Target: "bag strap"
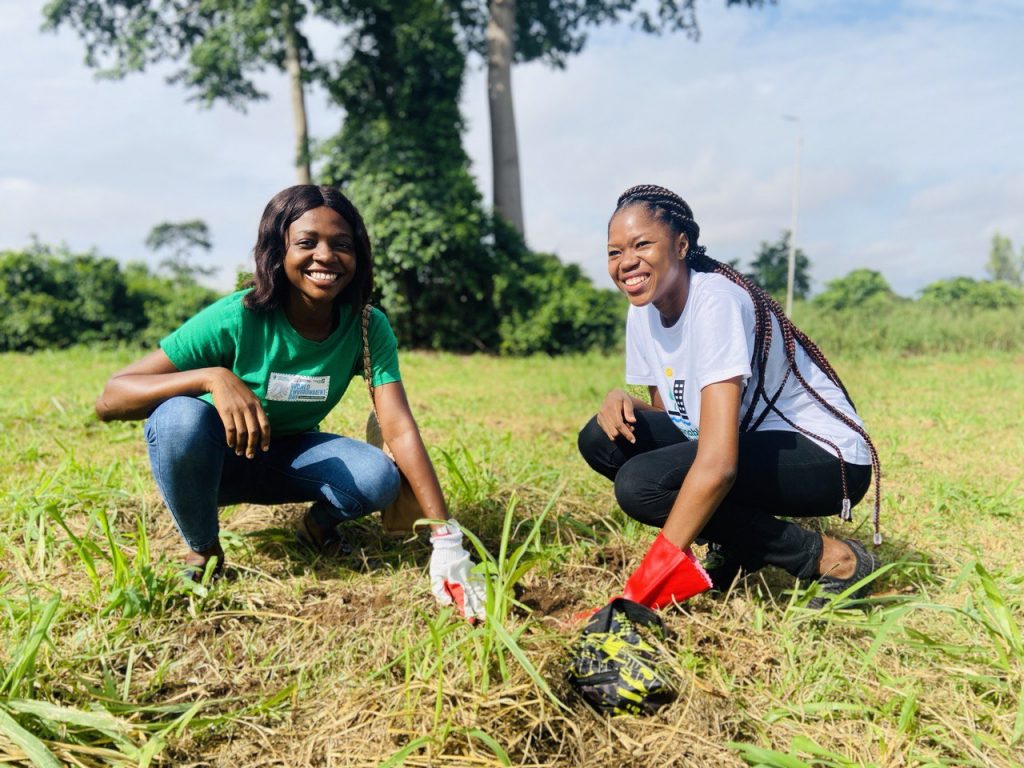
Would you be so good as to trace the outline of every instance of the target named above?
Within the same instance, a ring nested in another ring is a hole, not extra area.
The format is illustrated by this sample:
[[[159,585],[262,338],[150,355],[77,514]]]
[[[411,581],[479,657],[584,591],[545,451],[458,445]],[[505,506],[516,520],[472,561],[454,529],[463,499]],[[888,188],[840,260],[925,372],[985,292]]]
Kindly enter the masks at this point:
[[[373,412],[375,417],[377,417],[374,394],[374,386],[372,382],[372,374],[371,355],[368,334],[369,321],[372,308],[371,304],[368,303],[362,307],[361,318],[361,327],[363,351],[363,362],[364,376]]]

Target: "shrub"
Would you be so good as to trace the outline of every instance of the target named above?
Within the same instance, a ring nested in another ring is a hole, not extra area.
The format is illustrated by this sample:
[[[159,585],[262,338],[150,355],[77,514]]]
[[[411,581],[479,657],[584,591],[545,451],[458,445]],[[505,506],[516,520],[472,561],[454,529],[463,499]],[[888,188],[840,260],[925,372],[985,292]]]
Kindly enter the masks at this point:
[[[64,347],[77,343],[88,343],[100,340],[123,340],[132,336],[142,317],[141,310],[128,297],[124,280],[116,261],[91,253],[72,255],[65,249],[36,244],[24,250],[0,252],[0,296],[4,309],[0,324],[0,350],[26,350],[47,347]]]
[[[495,295],[500,318],[501,353],[522,355],[540,352],[554,355],[595,349],[608,350],[618,345],[624,326],[626,305],[617,292],[595,288],[577,265],[563,265],[555,255],[531,252],[524,248],[515,259],[505,258],[502,272],[496,279]]]
[[[218,297],[217,293],[201,285],[190,275],[180,274],[170,279],[151,272],[145,264],[140,262],[130,262],[124,272],[129,296],[141,309],[143,317],[139,330],[138,340],[148,346],[154,346],[163,338]]]
[[[980,281],[967,277],[954,278],[936,281],[926,286],[921,292],[921,301],[933,305],[944,305],[952,309],[990,309],[1011,308],[1024,306],[1024,290],[1002,280]]]
[[[843,310],[848,308],[861,306],[876,307],[898,300],[885,278],[878,271],[862,268],[853,271],[843,277],[835,279],[827,283],[825,291],[814,298],[813,303],[822,308],[832,310]]]
[[[216,293],[199,285],[190,277],[180,276],[172,280],[150,273],[144,265],[136,264],[123,271],[115,260],[92,253],[72,254],[65,248],[35,244],[24,250],[0,252],[0,302],[5,309],[0,316],[0,352],[64,347],[81,343],[135,341],[153,343],[217,297]]]

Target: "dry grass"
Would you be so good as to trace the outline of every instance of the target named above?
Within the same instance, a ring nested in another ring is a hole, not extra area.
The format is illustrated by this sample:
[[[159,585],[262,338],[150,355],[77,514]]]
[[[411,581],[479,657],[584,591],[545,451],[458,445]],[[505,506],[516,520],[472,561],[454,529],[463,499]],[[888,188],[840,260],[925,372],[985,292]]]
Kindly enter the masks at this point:
[[[353,554],[336,560],[315,558],[295,546],[290,529],[301,508],[240,506],[224,511],[230,578],[190,591],[176,576],[180,545],[149,476],[138,425],[99,425],[89,407],[105,376],[131,354],[77,351],[0,358],[8,394],[0,406],[0,762],[24,764],[39,745],[66,765],[413,766],[913,765],[1015,766],[1024,763],[1024,645],[1021,641],[1024,559],[1018,547],[1024,459],[1024,360],[1011,357],[883,358],[840,367],[879,445],[886,470],[883,557],[892,565],[878,582],[869,610],[807,611],[805,594],[778,572],[749,578],[723,598],[702,597],[664,615],[674,636],[666,651],[680,683],[679,701],[652,718],[600,718],[574,701],[563,679],[565,649],[579,629],[570,617],[612,595],[645,549],[651,534],[623,518],[604,483],[575,454],[575,432],[621,375],[621,360],[608,358],[502,360],[431,355],[406,356],[405,381],[457,517],[497,554],[509,499],[516,496],[512,542],[522,542],[535,518],[555,499],[535,545],[522,555],[535,565],[508,593],[519,597],[500,622],[513,644],[502,643],[494,627],[472,628],[433,606],[426,579],[427,545],[382,537],[375,519],[350,525]],[[368,409],[357,382],[325,428],[356,434]],[[516,648],[552,690],[550,697],[510,648]]]

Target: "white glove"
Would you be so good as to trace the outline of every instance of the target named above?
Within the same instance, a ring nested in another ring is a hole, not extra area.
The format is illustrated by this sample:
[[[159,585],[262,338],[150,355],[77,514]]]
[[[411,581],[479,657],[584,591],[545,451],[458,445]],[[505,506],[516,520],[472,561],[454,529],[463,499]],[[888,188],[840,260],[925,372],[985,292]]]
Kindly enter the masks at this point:
[[[432,592],[439,603],[445,606],[454,604],[462,616],[470,620],[485,621],[486,586],[480,575],[471,573],[473,563],[463,544],[463,534],[455,520],[450,520],[444,525],[434,527],[430,540],[433,548],[429,569]]]

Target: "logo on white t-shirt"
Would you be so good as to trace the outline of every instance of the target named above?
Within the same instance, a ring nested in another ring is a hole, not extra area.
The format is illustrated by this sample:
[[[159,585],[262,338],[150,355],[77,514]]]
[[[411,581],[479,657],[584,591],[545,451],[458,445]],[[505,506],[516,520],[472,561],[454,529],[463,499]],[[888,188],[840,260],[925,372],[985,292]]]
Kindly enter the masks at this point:
[[[677,379],[672,382],[670,398],[672,403],[667,412],[673,422],[689,440],[697,440],[699,433],[699,429],[690,419],[686,409],[684,397],[685,391],[685,380]]]
[[[268,401],[307,402],[326,401],[328,396],[330,381],[330,376],[320,376],[316,377],[272,372],[269,378],[266,397]]]

